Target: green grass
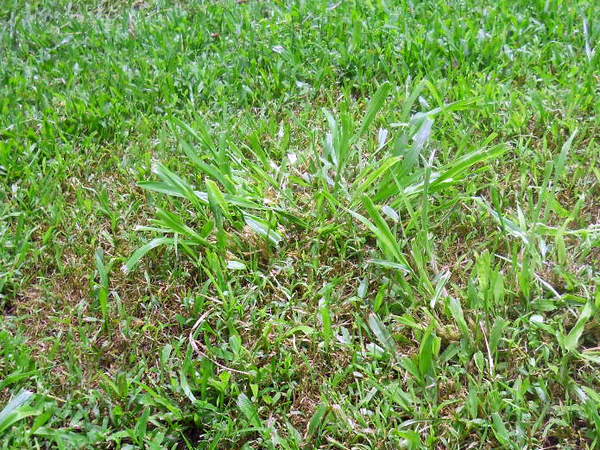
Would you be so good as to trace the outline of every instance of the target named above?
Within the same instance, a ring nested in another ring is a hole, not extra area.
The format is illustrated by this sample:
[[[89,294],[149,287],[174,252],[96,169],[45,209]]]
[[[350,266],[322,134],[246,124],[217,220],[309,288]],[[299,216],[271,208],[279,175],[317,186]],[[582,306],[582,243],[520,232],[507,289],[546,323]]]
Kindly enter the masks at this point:
[[[88,2],[3,0],[0,10],[0,443],[3,448],[592,448],[600,447],[600,141],[600,4],[593,1],[522,0],[474,1],[206,1]]]

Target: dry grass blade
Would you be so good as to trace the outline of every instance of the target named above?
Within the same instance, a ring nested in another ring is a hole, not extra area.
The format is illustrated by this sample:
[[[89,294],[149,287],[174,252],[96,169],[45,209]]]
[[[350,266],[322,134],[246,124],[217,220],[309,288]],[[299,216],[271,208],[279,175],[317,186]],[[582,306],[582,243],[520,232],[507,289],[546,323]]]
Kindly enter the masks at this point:
[[[190,331],[188,338],[190,345],[197,355],[210,361],[214,364],[220,368],[229,372],[235,373],[243,375],[252,375],[252,373],[231,368],[226,366],[211,358],[199,348],[199,346],[194,337],[195,332],[204,322],[206,318],[210,313],[212,311],[207,311],[199,317]]]

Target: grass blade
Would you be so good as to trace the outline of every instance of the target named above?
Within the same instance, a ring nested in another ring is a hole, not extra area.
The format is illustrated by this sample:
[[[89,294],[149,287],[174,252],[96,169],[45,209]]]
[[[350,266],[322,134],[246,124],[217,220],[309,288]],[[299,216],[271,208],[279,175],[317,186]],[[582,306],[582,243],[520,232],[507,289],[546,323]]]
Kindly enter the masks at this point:
[[[398,352],[397,345],[388,329],[387,328],[375,313],[370,313],[368,317],[368,323],[370,328],[378,340],[381,344],[383,348],[390,352],[392,356],[396,356]]]
[[[577,348],[580,339],[583,333],[586,324],[594,314],[594,307],[591,302],[587,302],[583,308],[578,319],[576,323],[570,331],[563,341],[563,345],[567,351],[574,352]]]
[[[363,216],[353,211],[347,210],[352,216],[364,224],[376,236],[379,247],[387,259],[401,264],[406,267],[410,267],[406,259],[402,253],[401,248],[393,233],[385,221],[372,202],[368,197],[363,195],[362,198],[363,205],[375,223],[372,222]]]
[[[448,301],[448,306],[451,314],[453,318],[457,324],[464,338],[469,338],[471,334],[470,330],[464,317],[463,309],[459,300],[454,297],[450,297]]]
[[[98,248],[95,253],[95,261],[99,279],[99,285],[97,290],[98,300],[101,312],[105,325],[107,325],[108,317],[108,307],[109,285],[108,270],[104,262],[104,253],[102,249]]]
[[[260,235],[264,237],[276,246],[280,244],[284,239],[282,235],[277,232],[268,224],[262,220],[256,217],[248,215],[244,215],[245,222],[253,231]]]
[[[162,237],[160,238],[156,238],[152,240],[146,244],[138,248],[127,261],[122,267],[123,272],[128,273],[135,269],[140,261],[149,251],[162,245],[170,245],[174,242],[173,238]]]
[[[263,426],[262,422],[254,405],[248,397],[242,392],[238,397],[236,402],[239,409],[244,415],[251,425],[258,429],[262,430]]]
[[[363,119],[360,127],[358,131],[355,136],[355,138],[363,136],[367,129],[369,129],[373,122],[377,114],[382,108],[387,97],[390,91],[392,86],[388,83],[383,83],[379,88],[373,96],[370,102],[366,113]]]
[[[30,391],[26,390],[21,390],[0,412],[0,434],[15,423],[25,418],[37,414],[37,410],[29,410],[25,408],[25,405],[30,402],[34,394]]]

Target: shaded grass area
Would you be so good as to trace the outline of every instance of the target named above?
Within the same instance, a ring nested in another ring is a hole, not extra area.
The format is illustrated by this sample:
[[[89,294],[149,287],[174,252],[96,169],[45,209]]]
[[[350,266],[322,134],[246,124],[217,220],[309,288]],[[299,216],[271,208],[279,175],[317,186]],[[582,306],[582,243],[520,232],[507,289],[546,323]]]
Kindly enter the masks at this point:
[[[43,1],[7,1],[0,12],[0,180],[0,400],[7,401],[26,388],[35,395],[0,421],[3,446],[231,448],[324,448],[596,447],[598,438],[598,341],[600,205],[598,157],[598,7],[594,2],[516,1],[480,2],[84,2]],[[138,260],[136,251],[155,238],[160,245]]]

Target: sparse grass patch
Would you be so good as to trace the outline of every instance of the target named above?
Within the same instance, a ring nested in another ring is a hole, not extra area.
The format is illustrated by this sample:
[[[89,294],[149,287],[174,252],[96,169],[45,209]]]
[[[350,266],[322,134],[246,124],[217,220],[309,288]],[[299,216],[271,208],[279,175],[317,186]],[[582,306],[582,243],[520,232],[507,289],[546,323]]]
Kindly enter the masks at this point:
[[[593,1],[399,2],[253,1],[233,2],[7,0],[0,11],[0,311],[0,430],[2,448],[597,448],[599,440],[600,177],[598,131],[600,8]]]

